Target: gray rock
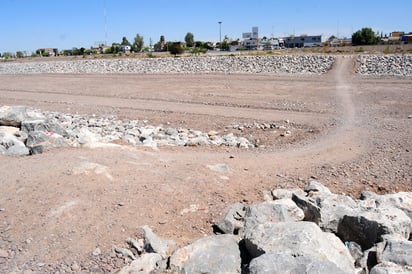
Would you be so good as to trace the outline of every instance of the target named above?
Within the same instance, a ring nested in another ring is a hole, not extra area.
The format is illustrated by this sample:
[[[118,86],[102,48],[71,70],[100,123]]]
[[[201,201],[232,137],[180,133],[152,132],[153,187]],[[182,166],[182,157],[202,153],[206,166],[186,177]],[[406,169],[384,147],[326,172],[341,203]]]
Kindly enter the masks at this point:
[[[412,192],[402,192],[391,194],[379,195],[372,192],[365,192],[367,191],[361,193],[361,199],[363,203],[368,203],[374,205],[375,207],[386,206],[391,205],[403,211],[412,219]]]
[[[358,244],[355,242],[346,242],[345,244],[347,247],[352,257],[355,261],[355,263],[357,266],[361,266],[360,265],[358,262],[362,259],[363,255],[364,255],[362,251],[362,247]]]
[[[162,256],[160,254],[154,253],[145,253],[140,256],[136,259],[132,261],[130,265],[124,267],[117,273],[120,274],[128,274],[132,273],[141,274],[146,274],[153,273],[153,271],[158,270],[159,270],[159,264],[162,260]]]
[[[0,126],[9,126],[20,127],[22,122],[28,120],[33,120],[42,119],[45,117],[38,111],[34,110],[31,108],[24,106],[2,106],[4,107],[0,107]]]
[[[21,141],[15,136],[9,133],[0,133],[0,145],[5,149],[2,149],[2,153],[9,156],[25,156],[30,154],[30,153],[29,149],[25,146],[23,142]]]
[[[129,249],[125,248],[118,247],[114,247],[115,252],[120,254],[133,260],[137,259],[136,258],[133,253]]]
[[[404,241],[388,240],[378,244],[377,251],[377,260],[379,263],[384,262],[392,262],[403,266],[408,265],[412,267],[412,241]]]
[[[295,202],[294,202],[290,199],[278,199],[271,202],[274,204],[280,205],[284,207],[288,213],[291,218],[295,221],[300,221],[304,220],[305,216],[303,210],[298,207]]]
[[[40,131],[47,132],[53,134],[58,134],[65,137],[69,137],[67,131],[62,128],[58,123],[45,119],[39,119],[37,120],[30,120],[22,121],[21,126],[21,131],[28,133],[32,131]]]
[[[48,129],[45,122],[45,119],[40,119],[36,120],[30,120],[22,121],[21,124],[21,130],[24,132],[28,133],[32,131],[47,131]]]
[[[232,234],[237,235],[242,233],[239,232],[243,231],[245,211],[245,209],[244,205],[240,203],[236,203],[228,207],[223,214],[223,215],[222,219],[215,224],[218,229],[222,232],[226,234]]]
[[[125,241],[131,246],[129,247],[133,247],[140,255],[144,250],[144,243],[145,242],[141,243],[132,238],[129,238]]]
[[[353,271],[340,269],[337,265],[330,261],[320,258],[313,258],[309,255],[299,255],[276,253],[266,253],[254,259],[250,262],[249,271],[250,274],[271,274],[275,273],[280,274],[299,274],[303,273],[320,274],[331,274],[329,273],[340,274],[347,273],[353,274]]]
[[[153,232],[148,226],[144,226],[142,227],[144,234],[144,247],[147,252],[152,252],[160,254],[162,258],[166,259],[170,252],[171,245],[172,246],[176,244],[172,241],[168,240],[163,240],[161,239],[155,234]]]
[[[31,131],[28,135],[27,142],[26,140],[26,145],[30,150],[32,154],[38,154],[43,153],[43,152],[52,148],[63,147],[68,145],[65,139],[60,135],[52,133],[46,134],[45,132],[39,131]]]
[[[241,257],[237,237],[232,235],[223,234],[221,235],[209,236],[200,239],[185,247],[176,250],[170,258],[170,268],[175,271],[182,273],[241,273]]]
[[[244,226],[245,230],[252,230],[255,226],[269,222],[273,223],[284,222],[290,222],[294,221],[290,216],[286,207],[280,204],[277,204],[271,201],[272,202],[263,202],[258,204],[252,205],[246,208]]]
[[[6,134],[15,135],[15,133],[19,131],[19,128],[18,127],[10,126],[0,126],[0,134]]]
[[[318,224],[320,223],[321,219],[320,209],[314,200],[311,199],[300,195],[295,193],[292,194],[292,199],[296,204],[298,207],[302,209],[305,215],[304,221],[309,221]]]
[[[83,145],[84,144],[100,142],[101,138],[98,134],[91,132],[88,128],[84,127],[82,127],[78,132],[76,137],[77,137],[79,144]]]
[[[324,231],[336,233],[338,232],[338,226],[341,221],[345,215],[356,215],[360,210],[358,205],[353,199],[348,196],[344,195],[329,194],[318,199],[318,205],[320,208],[320,220],[319,225]]]
[[[26,147],[23,145],[14,145],[10,147],[9,147],[6,152],[5,154],[9,156],[25,156],[30,155],[30,150]]]
[[[189,146],[195,146],[208,145],[209,143],[209,138],[206,136],[197,136],[199,137],[192,138],[187,141],[186,145]]]
[[[319,182],[315,181],[316,180],[311,180],[305,188],[304,191],[307,192],[309,197],[318,196],[326,196],[331,194],[331,191],[325,186]]]
[[[411,228],[411,220],[402,210],[389,206],[387,207],[380,207],[379,209],[375,210],[362,211],[354,215],[345,215],[340,222],[338,226],[338,236],[344,241],[354,241],[361,245],[364,250],[368,249],[378,242],[382,240],[382,236],[386,234],[396,235],[401,237],[404,239],[409,239]]]
[[[274,200],[288,198],[288,199],[292,199],[293,194],[295,194],[299,196],[305,196],[305,192],[301,189],[297,188],[295,189],[275,189],[271,191]]]
[[[255,226],[254,229],[245,229],[245,233],[244,237],[246,247],[250,255],[255,258],[265,253],[276,253],[287,254],[293,256],[306,256],[320,260],[327,260],[334,264],[344,272],[354,272],[354,261],[345,245],[334,235],[330,233],[322,232],[320,228],[315,224],[311,222],[284,222],[280,223],[266,223]]]
[[[371,269],[370,274],[412,274],[412,267],[408,266],[402,266],[389,262],[384,262],[386,263],[381,263],[375,266]]]
[[[369,272],[374,266],[378,264],[377,259],[376,245],[375,247],[374,245],[373,247],[363,252],[363,256],[355,262],[356,266],[358,266],[362,268],[365,272],[363,273],[369,273]]]

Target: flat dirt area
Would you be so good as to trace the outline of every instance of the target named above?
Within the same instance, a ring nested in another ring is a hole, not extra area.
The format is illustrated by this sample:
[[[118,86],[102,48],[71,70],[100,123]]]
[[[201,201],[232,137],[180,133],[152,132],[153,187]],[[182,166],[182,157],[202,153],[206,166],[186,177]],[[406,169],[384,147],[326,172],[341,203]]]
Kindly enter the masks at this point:
[[[175,240],[178,247],[202,236],[213,234],[212,225],[219,217],[225,207],[239,201],[246,205],[263,201],[263,192],[278,188],[304,187],[311,177],[323,183],[336,193],[345,193],[357,197],[361,191],[368,190],[380,193],[412,191],[412,119],[408,118],[412,113],[412,78],[391,78],[361,77],[354,73],[356,57],[352,56],[339,56],[332,69],[326,74],[317,76],[287,75],[172,75],[98,74],[78,75],[61,74],[45,75],[0,75],[0,105],[26,105],[45,110],[92,115],[114,115],[121,119],[147,120],[149,124],[198,129],[207,132],[213,129],[221,134],[232,132],[240,136],[250,135],[259,140],[260,147],[252,149],[220,147],[161,147],[157,150],[123,144],[118,148],[72,148],[54,149],[43,154],[20,158],[0,156],[0,249],[7,252],[9,258],[0,258],[0,272],[31,270],[35,272],[74,271],[110,272],[123,266],[125,261],[112,255],[112,245],[125,246],[125,238],[141,236],[140,226],[149,225],[161,238]],[[292,133],[283,137],[281,129],[240,128],[235,125],[247,125],[255,123],[273,123],[284,126]],[[102,253],[92,255],[98,246]]]

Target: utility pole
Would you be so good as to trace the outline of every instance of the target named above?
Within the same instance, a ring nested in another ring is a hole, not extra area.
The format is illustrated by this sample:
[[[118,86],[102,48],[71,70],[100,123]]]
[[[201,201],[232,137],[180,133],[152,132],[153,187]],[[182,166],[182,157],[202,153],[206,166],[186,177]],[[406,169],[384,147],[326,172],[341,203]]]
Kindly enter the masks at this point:
[[[219,26],[219,42],[220,52],[222,49],[221,34],[221,26],[222,22],[220,21],[218,22]]]
[[[104,0],[104,16],[105,32],[105,46],[107,46],[107,35],[108,37],[107,32],[107,20],[106,5],[106,0]]]

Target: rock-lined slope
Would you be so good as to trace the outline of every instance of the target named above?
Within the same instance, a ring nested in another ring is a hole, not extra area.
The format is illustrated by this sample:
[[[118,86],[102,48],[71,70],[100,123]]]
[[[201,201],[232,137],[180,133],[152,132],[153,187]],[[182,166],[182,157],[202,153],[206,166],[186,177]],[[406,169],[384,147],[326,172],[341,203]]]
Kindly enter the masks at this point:
[[[395,76],[412,76],[412,55],[360,55],[358,59],[359,65],[357,72],[363,75],[374,75],[378,76],[382,75]]]
[[[290,73],[319,74],[327,72],[333,64],[335,57],[331,56],[317,55],[295,55],[293,56],[220,56],[165,58],[101,59],[95,59],[67,61],[28,62],[18,63],[0,63],[0,74],[39,73],[184,73],[188,74],[193,73]]]

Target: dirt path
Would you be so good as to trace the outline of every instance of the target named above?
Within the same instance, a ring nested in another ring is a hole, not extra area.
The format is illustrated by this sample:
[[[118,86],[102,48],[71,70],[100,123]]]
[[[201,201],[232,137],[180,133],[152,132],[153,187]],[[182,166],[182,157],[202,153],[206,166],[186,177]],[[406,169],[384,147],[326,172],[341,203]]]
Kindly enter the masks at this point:
[[[162,147],[158,150],[123,145],[116,148],[78,149],[70,148],[58,149],[39,155],[23,158],[0,157],[0,216],[0,248],[11,254],[9,259],[0,259],[0,272],[31,270],[46,273],[68,268],[75,264],[88,271],[94,269],[110,271],[124,264],[122,260],[110,256],[112,245],[123,245],[125,238],[138,235],[140,226],[149,224],[160,237],[174,240],[180,245],[212,232],[211,226],[226,206],[235,202],[254,203],[262,200],[263,192],[278,187],[304,186],[311,176],[315,176],[335,192],[357,193],[365,189],[376,189],[372,179],[379,183],[392,182],[384,185],[391,189],[411,191],[411,120],[405,118],[412,107],[411,81],[402,79],[381,80],[377,79],[361,79],[353,73],[354,57],[339,57],[330,73],[318,76],[228,75],[37,75],[0,76],[0,104],[28,105],[48,110],[104,115],[115,115],[130,119],[147,119],[153,124],[167,124],[204,130],[216,130],[223,134],[233,130],[229,125],[239,123],[268,122],[283,123],[287,118],[293,126],[291,137],[280,137],[279,130],[266,130],[234,131],[238,135],[247,134],[266,136],[267,144],[265,148],[246,150],[233,148],[193,147]],[[97,257],[90,254],[99,246],[103,253]],[[392,93],[388,96],[389,86]]]

